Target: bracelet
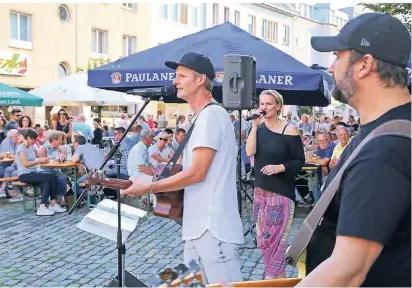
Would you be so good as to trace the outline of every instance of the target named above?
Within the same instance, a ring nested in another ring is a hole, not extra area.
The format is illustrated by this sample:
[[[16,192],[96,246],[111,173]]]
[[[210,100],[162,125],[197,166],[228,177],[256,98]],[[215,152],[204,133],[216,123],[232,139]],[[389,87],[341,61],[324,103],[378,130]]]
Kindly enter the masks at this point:
[[[153,189],[155,182],[152,182],[151,187],[150,194],[153,194]]]

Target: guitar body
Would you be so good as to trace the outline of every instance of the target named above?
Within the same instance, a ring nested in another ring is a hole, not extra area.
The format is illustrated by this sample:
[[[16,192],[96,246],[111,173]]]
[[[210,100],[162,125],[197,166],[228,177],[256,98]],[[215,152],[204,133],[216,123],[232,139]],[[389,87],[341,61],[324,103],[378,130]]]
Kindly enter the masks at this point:
[[[183,213],[183,206],[184,198],[183,200],[184,193],[184,189],[165,193],[162,192],[156,193],[157,202],[153,212],[154,215],[171,219],[182,225]],[[160,163],[156,169],[153,177],[153,181],[157,181],[167,164],[168,163]],[[170,177],[182,171],[182,165],[178,164],[175,164],[172,169]]]

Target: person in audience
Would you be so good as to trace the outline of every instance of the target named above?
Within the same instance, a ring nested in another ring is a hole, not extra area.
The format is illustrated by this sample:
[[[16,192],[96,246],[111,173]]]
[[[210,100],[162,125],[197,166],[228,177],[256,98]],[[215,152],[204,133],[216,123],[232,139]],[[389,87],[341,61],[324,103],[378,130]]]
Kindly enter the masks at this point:
[[[72,124],[72,131],[73,133],[77,132],[81,132],[84,137],[88,140],[92,140],[93,138],[93,132],[91,127],[87,122],[86,124],[86,119],[85,115],[81,114],[78,117],[76,122]]]
[[[67,112],[64,108],[61,108],[58,112],[57,114],[58,118],[56,122],[53,123],[53,130],[66,132],[66,134],[70,136],[71,134],[72,125],[71,124],[69,120],[69,116]],[[47,130],[45,126],[45,129],[47,132],[48,128]]]
[[[55,212],[60,213],[67,211],[56,202],[57,180],[55,175],[47,173],[39,173],[39,164],[48,163],[50,159],[47,157],[37,157],[37,152],[33,145],[38,136],[34,129],[28,127],[24,132],[24,142],[17,147],[16,155],[17,154],[16,160],[19,180],[25,183],[37,185],[40,184],[41,188],[41,202],[40,206],[37,210],[37,216],[47,216],[54,215]],[[50,196],[50,206],[46,206],[49,201]]]
[[[186,134],[186,130],[181,128],[178,128],[176,131],[175,136],[172,140],[171,144],[174,150],[176,150],[179,146],[179,145],[183,140]]]
[[[314,163],[320,165],[322,169],[322,183],[326,180],[326,176],[328,175],[330,170],[329,165],[329,163],[332,157],[333,152],[335,145],[331,142],[327,133],[319,133],[317,139],[319,146],[316,153],[312,155],[307,158],[307,162],[312,163]]]
[[[75,137],[73,143],[74,153],[71,160],[75,163],[83,163],[86,169],[81,168],[79,172],[81,174],[77,181],[76,185],[77,185],[76,190],[79,195],[80,193],[80,184],[85,182],[87,176],[87,172],[88,172],[94,169],[100,169],[103,164],[105,160],[103,155],[99,149],[93,145],[88,143],[84,136],[79,135]],[[102,168],[105,172],[106,167]],[[75,187],[72,188],[75,189]]]
[[[125,137],[120,144],[119,150],[121,154],[120,167],[120,179],[129,179],[128,170],[128,160],[130,151],[140,140],[141,135],[136,133],[130,137]],[[117,143],[121,139],[124,134],[126,129],[122,127],[115,128],[114,139]],[[106,173],[109,178],[117,178],[117,167],[116,165]]]
[[[142,128],[142,130],[150,130],[150,127],[146,121],[145,117],[142,115],[140,116],[139,117],[139,123]]]
[[[249,157],[254,156],[255,184],[253,207],[253,217],[256,223],[258,248],[261,248],[264,263],[265,279],[285,278],[285,253],[288,246],[288,239],[291,229],[295,206],[295,178],[304,164],[305,160],[303,145],[296,127],[287,123],[281,119],[283,100],[282,96],[274,90],[265,90],[260,95],[259,99],[260,103],[258,111],[265,111],[266,115],[252,120],[252,128],[246,143],[246,152]],[[265,123],[259,123],[263,118]]]
[[[153,133],[149,130],[142,130],[140,134],[140,140],[137,144],[132,147],[128,156],[127,163],[127,167],[128,175],[132,176],[140,172],[152,176],[154,172],[154,168],[151,164],[149,160],[148,153],[148,147],[152,144],[153,138]]]
[[[304,131],[304,135],[312,135],[312,126],[309,122],[310,117],[306,114],[303,114],[301,117],[301,123],[299,123],[298,128],[302,129]]]
[[[148,155],[149,163],[155,168],[161,163],[165,163],[169,162],[170,159],[168,154],[165,154],[170,150],[166,149],[166,145],[169,140],[169,135],[165,132],[161,132],[157,137],[157,142],[149,147],[148,151]],[[129,154],[129,158],[130,156],[132,154]]]
[[[184,115],[179,115],[177,119],[177,124],[176,129],[180,129],[178,128],[184,129],[187,133],[186,129],[186,125],[185,123],[186,117]]]
[[[2,142],[6,137],[6,127],[7,121],[5,117],[1,115],[0,116],[0,145]]]
[[[335,115],[333,118],[333,121],[330,126],[330,131],[335,131],[339,122],[340,122],[340,117],[339,115]]]
[[[348,122],[348,127],[352,135],[355,132],[357,132],[359,128],[359,124],[356,123],[353,115],[349,115]]]
[[[337,130],[339,142],[334,148],[331,160],[329,164],[329,168],[331,169],[336,166],[341,155],[347,146],[349,142],[350,138],[350,132],[348,128],[346,127],[342,127]]]
[[[3,140],[3,141],[0,145],[0,159],[8,158],[15,159],[18,140],[18,132],[16,129],[12,129],[7,132],[7,138]],[[18,170],[14,162],[5,162],[0,164],[0,178],[8,178],[14,176],[18,176],[12,173]],[[7,197],[6,191],[7,189],[8,181],[4,181],[1,185],[0,190],[0,197]]]
[[[18,123],[19,123],[19,121],[22,116],[22,112],[20,109],[16,108],[11,111],[10,120],[6,125],[5,129],[7,130],[14,129],[18,130],[21,128]]]
[[[121,119],[117,121],[117,127],[122,127],[126,130],[128,128],[129,124],[129,122],[127,118],[127,114],[125,113],[124,112],[121,116]]]
[[[32,120],[29,116],[25,115],[23,116],[19,119],[18,123],[20,127],[21,128],[25,129],[26,128],[31,128],[33,124]]]
[[[94,127],[92,144],[94,145],[98,145],[98,148],[102,149],[103,147],[103,141],[102,143],[103,135],[103,130],[101,126],[101,120],[100,118],[96,118],[94,119],[93,120],[93,125]]]
[[[325,116],[322,115],[319,120],[320,121],[316,123],[315,128],[315,132],[325,132],[329,131],[330,127],[330,124],[325,122]]]
[[[63,139],[65,139],[64,132],[60,131],[51,131],[49,134],[49,138],[47,142],[45,142],[39,150],[37,154],[41,157],[46,157],[52,160],[65,160],[67,154],[63,152],[61,148],[63,144]],[[56,169],[52,168],[42,168],[42,173],[49,173],[55,176],[57,180],[57,184],[56,199],[59,204],[62,205],[64,197],[66,193],[68,181],[69,180],[67,176],[59,173]]]
[[[149,158],[148,147],[152,144],[153,140],[153,133],[149,130],[142,130],[140,134],[141,137],[140,140],[130,151],[127,163],[128,171],[128,175],[133,176],[139,173],[142,173],[146,175],[152,176],[154,175],[155,167],[151,163]],[[150,194],[150,201],[154,206],[156,202],[156,198],[154,194]],[[142,203],[146,206],[148,201],[144,199]],[[158,144],[154,144],[150,147],[156,147]],[[164,142],[162,141],[158,140],[158,142]]]

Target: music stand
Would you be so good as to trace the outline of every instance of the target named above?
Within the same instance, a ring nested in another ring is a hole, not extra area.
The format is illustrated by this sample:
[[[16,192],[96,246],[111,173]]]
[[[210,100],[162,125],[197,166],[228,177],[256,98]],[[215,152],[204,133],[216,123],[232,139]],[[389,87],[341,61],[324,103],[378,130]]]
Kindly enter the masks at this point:
[[[125,258],[126,250],[125,246],[122,242],[121,217],[120,189],[117,189],[117,202],[118,216],[117,242],[118,258],[118,276],[110,282],[109,287],[148,287],[145,285],[125,270]],[[105,167],[107,163],[117,152],[120,146],[121,141],[122,142],[137,120],[151,100],[151,97],[148,97],[145,101],[143,105],[135,116],[122,136],[118,142],[116,142],[109,152],[104,162],[101,166],[99,170],[101,170]],[[67,212],[70,216],[80,203],[88,191],[86,188],[80,195],[69,211]],[[118,154],[117,161],[117,171],[119,177],[120,171],[120,158]]]

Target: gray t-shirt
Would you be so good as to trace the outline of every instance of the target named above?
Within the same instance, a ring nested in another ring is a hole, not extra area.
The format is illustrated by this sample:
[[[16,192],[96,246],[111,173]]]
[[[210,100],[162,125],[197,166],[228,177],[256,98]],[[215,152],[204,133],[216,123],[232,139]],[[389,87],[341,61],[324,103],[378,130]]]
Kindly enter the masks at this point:
[[[25,153],[28,161],[33,161],[36,159],[35,150],[32,144],[28,149],[24,144],[20,144],[17,148],[16,155],[16,161],[18,173],[19,176],[23,174],[34,173],[38,172],[39,166],[37,165],[31,167],[25,168],[23,164],[20,159],[19,154],[20,152]]]
[[[80,156],[80,162],[84,164],[88,170],[95,169],[100,169],[101,166],[104,162],[104,157],[100,150],[94,146],[88,143],[87,143],[83,145],[79,145],[75,152],[75,154],[79,154]]]

